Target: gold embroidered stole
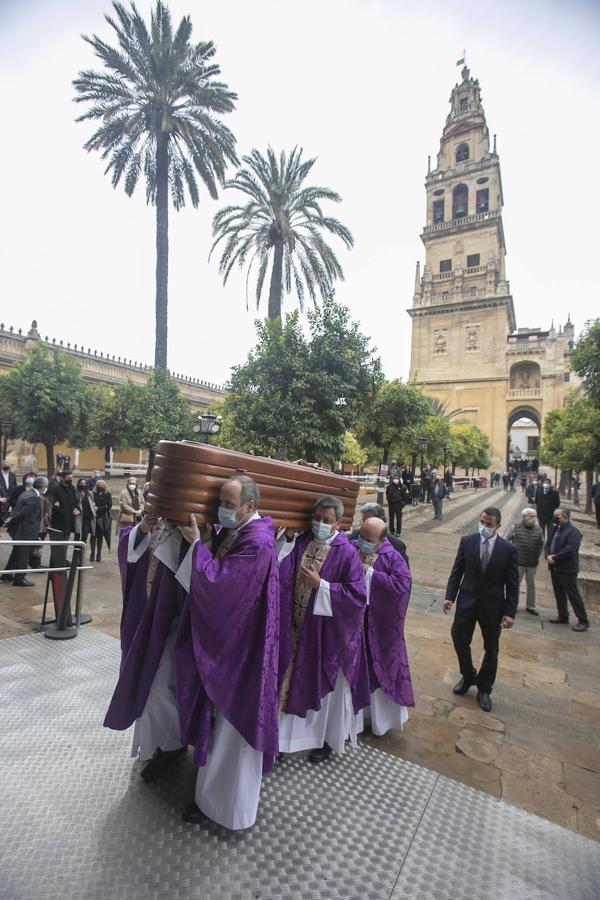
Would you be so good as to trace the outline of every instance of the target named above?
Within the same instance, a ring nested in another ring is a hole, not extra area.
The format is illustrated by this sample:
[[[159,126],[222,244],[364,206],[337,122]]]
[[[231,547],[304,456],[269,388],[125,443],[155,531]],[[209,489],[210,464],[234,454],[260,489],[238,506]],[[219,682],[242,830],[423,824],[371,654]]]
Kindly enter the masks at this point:
[[[158,567],[159,561],[155,556],[155,552],[162,543],[171,535],[172,528],[165,523],[163,519],[159,519],[158,524],[151,530],[150,540],[148,550],[150,557],[146,580],[147,598],[149,598]]]
[[[219,559],[228,554],[236,540],[238,535],[238,530],[230,529],[228,533],[218,548],[213,558]]]
[[[290,661],[283,680],[280,696],[280,712],[285,709],[298,650],[300,637],[305,619],[310,599],[314,589],[307,581],[302,574],[302,567],[311,568],[319,574],[333,544],[323,543],[311,538],[301,558],[295,580],[292,637],[292,652]]]

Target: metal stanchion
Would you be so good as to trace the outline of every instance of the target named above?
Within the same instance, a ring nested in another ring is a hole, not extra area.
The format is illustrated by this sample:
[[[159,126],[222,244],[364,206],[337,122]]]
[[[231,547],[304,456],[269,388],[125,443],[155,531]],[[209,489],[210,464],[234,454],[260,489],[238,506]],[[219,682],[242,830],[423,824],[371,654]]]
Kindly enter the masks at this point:
[[[44,636],[49,639],[56,640],[65,640],[77,637],[77,627],[73,626],[70,607],[70,602],[77,575],[77,559],[75,547],[73,551],[71,564],[66,582],[65,589],[61,598],[61,605],[55,625],[51,626],[44,631]]]

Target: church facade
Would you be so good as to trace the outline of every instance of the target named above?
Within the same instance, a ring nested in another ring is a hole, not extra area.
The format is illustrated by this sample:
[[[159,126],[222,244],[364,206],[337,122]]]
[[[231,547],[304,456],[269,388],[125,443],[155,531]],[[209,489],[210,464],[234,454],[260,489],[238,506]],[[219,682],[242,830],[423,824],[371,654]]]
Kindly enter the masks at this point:
[[[426,250],[423,271],[417,262],[412,308],[407,311],[412,319],[410,380],[447,404],[448,410],[460,410],[459,419],[478,426],[491,440],[491,469],[504,469],[511,460],[510,433],[515,422],[530,419],[538,428],[538,438],[530,437],[527,448],[520,448],[521,457],[536,458],[539,435],[546,412],[563,405],[567,394],[574,387],[570,367],[570,357],[574,342],[574,325],[569,321],[557,329],[517,328],[514,304],[506,271],[506,246],[502,218],[503,196],[500,166],[495,134],[491,145],[479,85],[465,65],[461,82],[455,85],[435,167],[429,162],[426,180],[426,223],[420,236]]]

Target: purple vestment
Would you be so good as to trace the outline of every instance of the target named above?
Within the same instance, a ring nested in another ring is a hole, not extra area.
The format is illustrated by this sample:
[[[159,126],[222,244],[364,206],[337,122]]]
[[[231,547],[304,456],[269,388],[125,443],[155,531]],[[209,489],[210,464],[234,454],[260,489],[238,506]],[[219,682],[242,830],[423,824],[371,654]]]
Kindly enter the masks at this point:
[[[120,674],[104,722],[104,726],[117,730],[127,729],[142,715],[164,648],[167,637],[175,619],[180,614],[186,595],[182,586],[176,581],[174,573],[163,563],[159,561],[148,598],[146,581],[150,559],[148,548],[136,563],[127,563],[127,553],[130,528],[120,533],[119,548],[119,559],[123,588],[124,606],[121,627],[122,660]],[[188,544],[181,540],[180,561],[189,548]]]
[[[190,591],[183,610],[174,652],[177,698],[183,742],[195,746],[194,760],[200,765],[206,764],[213,704],[254,749],[265,754],[263,769],[268,771],[278,751],[278,679],[279,619],[278,572],[273,525],[271,518],[257,518],[241,528],[234,544],[227,555],[215,559],[201,540],[195,545]]]
[[[404,625],[412,584],[412,577],[406,561],[392,546],[386,538],[380,548],[374,565],[370,588],[370,596],[365,619],[370,686],[371,692],[381,687],[386,696],[399,705],[410,707],[415,705],[404,636]]]
[[[370,703],[367,660],[363,625],[366,602],[364,573],[358,554],[344,533],[337,533],[320,571],[321,578],[330,584],[332,616],[313,615],[316,591],[312,594],[301,631],[296,658],[284,712],[304,718],[309,710],[320,710],[322,698],[333,690],[341,669],[350,686],[355,714]],[[311,533],[299,536],[292,552],[282,560],[280,570],[281,625],[280,676],[281,681],[291,660],[294,608],[294,595],[297,572],[304,552],[312,537]]]

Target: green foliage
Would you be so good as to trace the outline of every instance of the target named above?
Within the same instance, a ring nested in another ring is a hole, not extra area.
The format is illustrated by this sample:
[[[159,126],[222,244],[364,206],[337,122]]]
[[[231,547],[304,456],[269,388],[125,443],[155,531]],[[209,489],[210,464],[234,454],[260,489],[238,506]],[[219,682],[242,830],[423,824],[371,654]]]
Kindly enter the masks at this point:
[[[476,425],[450,424],[450,440],[449,445],[453,462],[459,467],[467,470],[471,468],[484,469],[490,466],[490,439]]]
[[[563,408],[554,410],[547,414],[544,420],[543,434],[540,456],[542,463],[561,469],[572,469],[578,472],[592,470],[600,464],[600,410],[589,399],[570,396]]]
[[[243,165],[224,188],[241,192],[248,198],[244,205],[229,205],[216,214],[213,221],[214,249],[224,241],[219,267],[225,284],[234,265],[242,268],[247,264],[246,303],[248,307],[248,285],[253,268],[256,263],[255,297],[258,309],[266,278],[269,259],[273,259],[269,297],[269,318],[281,316],[282,295],[295,291],[302,311],[306,293],[316,305],[317,293],[324,299],[331,294],[335,281],[343,278],[342,268],[335,254],[323,237],[323,233],[340,238],[347,248],[353,247],[353,238],[347,227],[321,210],[322,200],[340,202],[340,196],[329,188],[308,186],[304,183],[316,160],[302,160],[302,149],[295,147],[288,156],[283,150],[278,157],[270,146],[265,157],[256,149],[242,159]]]
[[[354,468],[361,469],[367,461],[368,455],[367,451],[360,445],[353,431],[347,430],[344,435],[344,447],[342,455],[342,462],[346,463]]]
[[[424,457],[425,461],[434,467],[443,466],[444,456],[444,449],[450,447],[450,424],[447,418],[435,414],[428,416],[422,425],[419,430],[419,436],[426,438],[428,442]]]
[[[17,436],[31,443],[42,443],[49,454],[48,465],[51,470],[55,464],[52,458],[54,445],[71,440],[80,430],[90,402],[89,388],[82,379],[79,363],[73,358],[57,349],[50,350],[40,342],[30,349],[25,360],[19,363],[6,374],[1,376],[0,390],[11,410]]]
[[[114,392],[112,400],[113,418],[120,417],[120,430],[116,435],[121,446],[138,447],[152,450],[159,440],[175,440],[190,439],[194,436],[192,429],[196,420],[191,408],[174,379],[164,369],[150,372],[147,385],[138,385],[128,382],[118,386]]]
[[[449,410],[447,401],[441,401],[439,398],[428,395],[428,399],[431,409],[432,415],[439,417],[448,421],[449,422],[454,420],[456,424],[465,424],[465,420],[456,418],[461,414],[462,409]]]
[[[186,193],[195,208],[199,202],[198,175],[213,198],[217,198],[217,185],[224,180],[227,162],[237,162],[234,136],[218,117],[232,111],[237,96],[216,78],[221,70],[212,60],[217,50],[212,42],[191,43],[192,25],[190,16],[184,16],[174,32],[168,7],[161,0],[157,0],[149,28],[133,3],[128,11],[122,3],[113,2],[115,17],[104,17],[115,33],[117,47],[112,46],[96,35],[84,38],[104,66],[101,71],[83,70],[73,83],[76,93],[75,102],[89,104],[88,109],[76,121],[95,120],[102,123],[84,146],[87,151],[98,150],[105,161],[115,189],[123,178],[125,192],[132,196],[141,175],[145,178],[147,202],[156,202],[157,184],[156,150],[158,137],[166,134],[168,142],[168,179],[173,206],[178,209],[185,205]]]
[[[578,341],[571,357],[572,368],[582,379],[586,394],[595,407],[600,409],[600,318],[587,323],[586,328]]]
[[[280,319],[257,322],[258,342],[245,363],[233,370],[228,393],[222,408],[223,420],[219,443],[243,451],[271,457],[282,451],[289,459],[302,458],[331,464],[343,456],[345,434],[362,410],[380,377],[380,365],[369,346],[369,341],[350,320],[347,310],[328,297],[322,308],[309,314],[309,337],[304,336],[297,311],[288,315],[283,324]]]
[[[418,441],[431,409],[428,399],[421,389],[411,384],[405,384],[398,380],[384,382],[379,385],[362,414],[357,429],[358,438],[363,445],[373,445],[381,449],[381,460],[386,464],[391,455],[402,460],[408,460],[412,453],[417,452]]]

